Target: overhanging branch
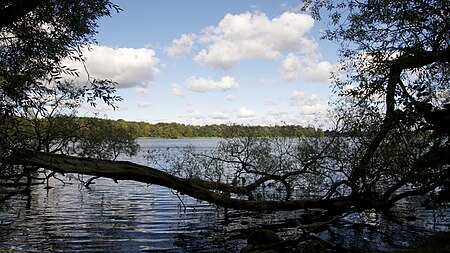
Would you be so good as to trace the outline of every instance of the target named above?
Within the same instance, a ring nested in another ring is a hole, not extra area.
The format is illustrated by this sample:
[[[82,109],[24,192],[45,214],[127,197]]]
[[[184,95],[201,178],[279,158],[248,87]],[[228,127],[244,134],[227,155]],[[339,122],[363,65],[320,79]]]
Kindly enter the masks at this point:
[[[330,199],[310,199],[275,201],[262,201],[237,199],[210,189],[202,187],[204,182],[197,184],[196,180],[185,179],[174,176],[162,171],[149,167],[136,164],[131,162],[121,161],[113,161],[78,157],[40,152],[23,151],[15,155],[7,158],[0,159],[1,162],[14,164],[31,165],[45,168],[62,173],[76,173],[111,178],[115,180],[132,180],[145,183],[154,184],[170,188],[177,191],[181,194],[185,194],[197,199],[206,201],[213,204],[224,207],[243,210],[295,210],[313,208],[317,208],[342,212],[347,210],[352,207],[352,200],[348,197],[338,197]]]

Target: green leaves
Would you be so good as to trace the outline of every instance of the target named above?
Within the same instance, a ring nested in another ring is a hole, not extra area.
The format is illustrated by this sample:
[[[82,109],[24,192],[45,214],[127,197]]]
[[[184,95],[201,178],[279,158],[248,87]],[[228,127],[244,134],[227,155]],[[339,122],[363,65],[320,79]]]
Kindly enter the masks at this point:
[[[86,100],[91,106],[95,107],[97,104],[96,100],[102,100],[106,104],[116,109],[115,102],[119,102],[123,99],[119,96],[115,95],[115,87],[116,83],[110,80],[105,79],[103,80],[93,79],[91,82],[91,86],[85,86],[85,92]]]
[[[35,89],[41,89],[44,84],[39,80],[51,79],[57,83],[68,76],[78,77],[84,69],[71,69],[60,63],[67,58],[78,61],[83,62],[83,57],[81,48],[95,42],[92,36],[96,35],[97,21],[101,17],[111,15],[112,11],[120,11],[119,7],[109,1],[101,0],[92,1],[58,0],[42,0],[40,1],[18,1],[22,4],[4,2],[0,8],[2,12],[7,10],[17,13],[21,13],[21,17],[11,16],[3,16],[4,22],[0,22],[0,66],[1,70],[0,75],[2,81],[0,93],[14,100],[26,98],[28,93]],[[109,105],[118,100],[114,95],[113,81],[93,79],[91,85],[92,97],[87,97],[90,101],[94,98],[99,98]]]
[[[0,154],[19,147],[31,150],[50,152],[67,152],[69,146],[82,138],[80,130],[82,126],[75,124],[72,117],[84,102],[94,106],[101,102],[116,108],[115,103],[122,99],[114,93],[116,84],[113,80],[100,80],[90,76],[84,65],[83,48],[95,43],[94,37],[99,19],[122,9],[108,0],[54,0],[18,1],[7,0],[0,3],[0,127],[2,131],[0,143]],[[121,153],[127,147],[130,154],[134,152],[133,139],[123,132],[116,144],[123,147],[113,154]],[[63,64],[66,59],[82,63],[82,69],[73,69]],[[75,81],[78,77],[86,75],[82,72],[86,72],[89,80],[81,85]],[[103,128],[113,131],[105,138],[119,135],[120,129],[112,128]],[[67,122],[73,122],[72,128]]]
[[[130,156],[135,156],[140,147],[136,142],[132,132],[124,126],[113,121],[90,118],[85,118],[86,126],[82,131],[79,140],[76,144],[76,154],[83,157],[87,157],[110,160],[114,160],[121,155]]]

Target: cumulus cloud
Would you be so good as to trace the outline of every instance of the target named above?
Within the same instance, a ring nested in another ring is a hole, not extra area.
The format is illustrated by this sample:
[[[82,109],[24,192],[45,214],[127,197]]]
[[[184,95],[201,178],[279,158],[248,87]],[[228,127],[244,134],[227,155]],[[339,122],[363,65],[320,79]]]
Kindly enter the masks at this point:
[[[164,52],[168,55],[172,57],[179,57],[184,55],[190,52],[193,47],[194,47],[196,35],[194,34],[184,34],[178,39],[176,39],[172,41],[172,45],[171,46],[164,49]]]
[[[234,101],[235,97],[234,96],[230,94],[231,95],[227,95],[225,98],[225,100],[229,101],[230,102]]]
[[[252,118],[256,116],[255,112],[245,107],[238,107],[240,108],[229,110],[219,111],[215,111],[209,114],[209,117],[215,120],[221,120],[226,121],[239,122],[243,119],[248,119]]]
[[[239,84],[234,78],[229,76],[224,76],[226,77],[222,77],[219,81],[214,81],[213,79],[209,78],[201,78],[191,77],[191,78],[187,80],[188,88],[190,90],[194,92],[198,92],[203,93],[214,90],[220,90],[225,91],[229,90],[238,89],[239,88]]]
[[[273,61],[278,59],[283,52],[295,52],[308,53],[314,51],[317,46],[313,40],[309,39],[304,36],[314,25],[314,21],[309,15],[287,12],[283,13],[281,16],[270,19],[263,13],[247,13],[235,15],[227,14],[220,22],[217,26],[213,26],[203,29],[202,34],[199,38],[200,42],[208,44],[208,48],[200,51],[194,58],[197,62],[217,67],[223,69],[228,69],[232,67],[239,61],[244,60],[256,59]]]
[[[292,81],[301,77],[314,82],[329,82],[333,68],[332,64],[326,61],[320,61],[317,56],[313,55],[305,56],[307,55],[299,56],[293,53],[289,53],[283,62],[280,72],[282,79],[288,81]]]
[[[214,112],[209,115],[209,116],[214,119],[224,120],[228,120],[230,117],[230,115],[228,113],[224,112]]]
[[[240,118],[247,118],[254,117],[256,113],[255,112],[251,110],[246,108],[247,107],[240,107],[239,109],[238,107],[237,113],[237,117]]]
[[[194,119],[197,120],[202,119],[205,117],[198,111],[192,111],[188,113],[190,119]]]
[[[290,104],[293,106],[295,106],[303,104],[309,104],[307,105],[315,104],[320,101],[320,99],[317,95],[313,94],[308,94],[302,91],[298,91],[296,90],[292,92],[290,99]]]
[[[185,94],[182,88],[179,84],[175,83],[173,83],[171,89],[171,93],[176,96],[179,96],[184,97],[185,95]]]
[[[101,79],[110,79],[118,83],[117,88],[125,88],[138,86],[143,87],[149,85],[160,71],[158,68],[159,59],[155,55],[155,50],[144,48],[115,48],[104,46],[91,45],[90,50],[87,49],[83,50],[83,54],[86,61],[86,66],[89,72],[90,77]],[[62,63],[67,66],[79,70],[81,75],[76,81],[85,83],[87,80],[87,76],[81,63],[68,60],[66,60]]]
[[[321,100],[317,95],[313,94],[308,94],[304,92],[300,91],[293,91],[290,98],[290,105],[293,106],[298,107],[301,114],[311,115],[321,113],[325,111],[326,107],[322,104]]]
[[[221,20],[217,26],[211,26],[204,28],[199,35],[190,34],[190,35],[183,34],[180,38],[172,41],[172,45],[165,50],[168,55],[176,57],[188,53],[193,47],[195,43],[201,43],[208,46],[202,50],[193,58],[197,62],[223,69],[228,69],[234,66],[238,61],[255,59],[272,61],[279,59],[281,54],[290,52],[309,53],[313,52],[317,47],[317,43],[313,40],[306,37],[305,34],[310,31],[314,24],[314,20],[309,15],[297,13],[286,12],[279,16],[272,19],[268,18],[265,14],[260,12],[252,13],[248,12],[236,15],[228,14]]]

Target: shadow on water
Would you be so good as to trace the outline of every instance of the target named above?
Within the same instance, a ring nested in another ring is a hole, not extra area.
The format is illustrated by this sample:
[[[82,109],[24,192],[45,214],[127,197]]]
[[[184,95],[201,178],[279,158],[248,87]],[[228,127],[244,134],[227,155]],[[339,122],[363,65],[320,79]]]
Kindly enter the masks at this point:
[[[51,182],[53,188],[45,190],[43,185],[38,185],[27,195],[17,195],[0,205],[0,252],[185,252],[237,252],[245,246],[247,236],[258,227],[274,230],[284,239],[295,238],[301,232],[298,228],[299,221],[309,215],[304,212],[245,212],[231,211],[225,216],[223,210],[203,202],[184,196],[178,196],[166,188],[129,181],[121,181],[117,184],[109,179],[99,178],[87,189],[77,181],[66,179],[64,185],[58,181]],[[336,223],[317,234],[319,238],[347,248],[356,245],[364,248],[385,251],[410,247],[418,237],[437,231],[447,231],[450,223],[449,209],[438,211],[429,210],[415,204],[417,201],[403,203],[394,212],[403,219],[401,223],[373,212],[349,215],[341,222]],[[179,145],[175,141],[165,144],[160,140],[155,142],[159,145]],[[200,146],[212,145],[217,141],[205,140]]]

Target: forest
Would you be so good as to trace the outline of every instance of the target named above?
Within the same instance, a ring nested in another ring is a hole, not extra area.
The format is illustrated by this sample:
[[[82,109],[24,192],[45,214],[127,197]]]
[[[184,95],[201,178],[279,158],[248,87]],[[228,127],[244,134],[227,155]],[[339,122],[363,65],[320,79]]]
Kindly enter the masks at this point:
[[[41,117],[26,115],[23,117],[15,117],[4,121],[4,130],[5,138],[12,138],[9,136],[16,136],[14,130],[6,128],[10,124],[16,126],[15,130],[21,131],[22,138],[28,140],[29,144],[34,143],[35,149],[40,150],[40,149],[51,150],[66,148],[70,146],[83,145],[82,143],[104,143],[135,146],[136,139],[141,138],[179,139],[186,138],[291,138],[324,137],[325,133],[329,135],[337,135],[328,131],[324,132],[319,128],[296,126],[296,125],[262,126],[241,125],[233,124],[218,124],[198,126],[199,125],[187,125],[179,123],[160,123],[152,124],[145,122],[140,122],[126,121],[121,119],[117,120],[104,119],[92,117],[82,117],[58,115],[54,116]],[[57,148],[54,147],[55,143],[65,143]],[[92,148],[93,153],[96,148]]]
[[[152,124],[145,122],[137,122],[121,120],[112,120],[93,118],[68,118],[65,120],[71,120],[74,124],[85,125],[94,124],[101,121],[112,126],[114,128],[120,128],[129,133],[130,136],[137,138],[164,138],[169,139],[192,138],[208,138],[243,137],[288,137],[292,138],[303,137],[323,137],[324,133],[321,129],[310,127],[305,127],[293,125],[267,126],[235,125],[219,124],[205,125],[201,126],[195,125],[187,125],[179,123],[160,123]]]

